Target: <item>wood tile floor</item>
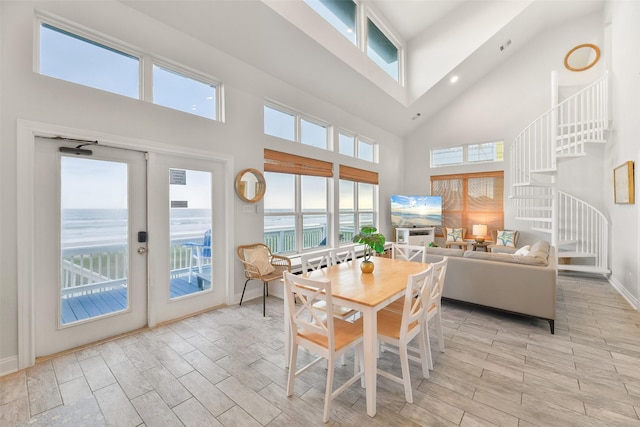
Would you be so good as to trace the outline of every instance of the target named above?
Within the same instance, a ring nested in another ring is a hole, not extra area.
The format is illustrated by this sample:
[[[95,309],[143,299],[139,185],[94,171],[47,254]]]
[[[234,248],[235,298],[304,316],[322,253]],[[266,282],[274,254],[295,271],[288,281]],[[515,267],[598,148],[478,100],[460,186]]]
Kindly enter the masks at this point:
[[[604,280],[559,276],[556,334],[550,335],[547,322],[446,302],[444,314],[446,353],[435,352],[435,366],[430,379],[423,379],[418,366],[412,365],[414,404],[406,404],[400,384],[378,378],[378,415],[372,419],[366,415],[364,390],[354,383],[334,404],[329,425],[338,426],[577,426],[640,426],[640,315]],[[285,397],[286,371],[283,367],[283,337],[282,300],[269,296],[266,319],[262,317],[261,298],[237,306],[220,309],[41,362],[31,368],[0,378],[0,426],[63,426],[303,426],[322,425],[322,408],[325,372],[319,364],[296,383],[295,396]],[[396,354],[381,353],[380,367],[400,371]],[[337,368],[336,384],[353,371],[350,359],[345,367]]]

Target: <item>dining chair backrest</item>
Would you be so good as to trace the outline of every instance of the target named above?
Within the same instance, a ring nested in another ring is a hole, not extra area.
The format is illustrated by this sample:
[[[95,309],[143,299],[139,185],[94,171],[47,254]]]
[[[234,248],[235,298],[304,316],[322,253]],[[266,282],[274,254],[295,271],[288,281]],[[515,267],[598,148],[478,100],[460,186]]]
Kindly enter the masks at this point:
[[[392,259],[401,259],[411,261],[417,261],[425,263],[426,261],[426,247],[421,245],[413,245],[394,243],[392,246]]]
[[[335,264],[341,263],[356,259],[355,245],[344,247],[331,249],[331,254],[332,262],[335,266]]]
[[[331,283],[329,279],[310,279],[284,271],[283,275],[285,286],[285,292],[289,309],[289,315],[292,334],[302,337],[311,337],[304,339],[317,346],[316,353],[325,356],[327,351],[335,351],[333,306],[332,302]],[[325,313],[314,309],[313,304],[323,300],[325,304]]]
[[[407,285],[405,291],[402,318],[400,331],[401,339],[409,334],[412,328],[423,324],[426,313],[426,297],[431,291],[433,280],[433,269],[431,265],[428,268],[421,272],[408,276]]]
[[[301,264],[302,272],[314,271],[328,266],[332,265],[332,259],[331,255],[330,250],[325,250],[321,252],[317,252],[306,254],[301,254]]]
[[[427,307],[431,307],[432,304],[440,305],[443,291],[444,284],[448,261],[448,257],[444,257],[440,262],[430,264],[433,271],[433,285],[430,294],[430,300]]]

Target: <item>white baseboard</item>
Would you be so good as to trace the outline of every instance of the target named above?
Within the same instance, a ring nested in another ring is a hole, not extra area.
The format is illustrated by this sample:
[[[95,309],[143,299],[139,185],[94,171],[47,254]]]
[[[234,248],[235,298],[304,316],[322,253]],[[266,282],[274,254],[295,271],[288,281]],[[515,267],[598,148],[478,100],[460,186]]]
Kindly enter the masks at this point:
[[[609,282],[612,286],[615,289],[623,296],[636,311],[638,311],[640,306],[639,307],[638,299],[631,294],[619,281],[614,278],[609,278]]]
[[[18,356],[12,356],[4,359],[0,359],[0,376],[2,376],[18,371]]]

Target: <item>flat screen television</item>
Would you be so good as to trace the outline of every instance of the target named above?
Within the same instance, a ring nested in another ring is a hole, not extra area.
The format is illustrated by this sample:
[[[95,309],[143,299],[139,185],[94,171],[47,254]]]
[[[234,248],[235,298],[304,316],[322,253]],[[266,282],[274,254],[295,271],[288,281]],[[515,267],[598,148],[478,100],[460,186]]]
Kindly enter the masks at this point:
[[[442,225],[442,196],[408,195],[393,195],[391,198],[391,218],[393,227],[432,227]]]

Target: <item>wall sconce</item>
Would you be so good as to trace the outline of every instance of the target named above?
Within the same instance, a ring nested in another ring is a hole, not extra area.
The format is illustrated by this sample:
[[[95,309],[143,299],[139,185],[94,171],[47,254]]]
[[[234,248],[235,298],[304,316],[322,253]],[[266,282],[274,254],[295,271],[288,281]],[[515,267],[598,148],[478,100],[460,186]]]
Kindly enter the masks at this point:
[[[485,237],[487,233],[487,225],[478,224],[472,226],[472,233],[475,237],[475,241],[478,243],[483,243],[485,239]]]

